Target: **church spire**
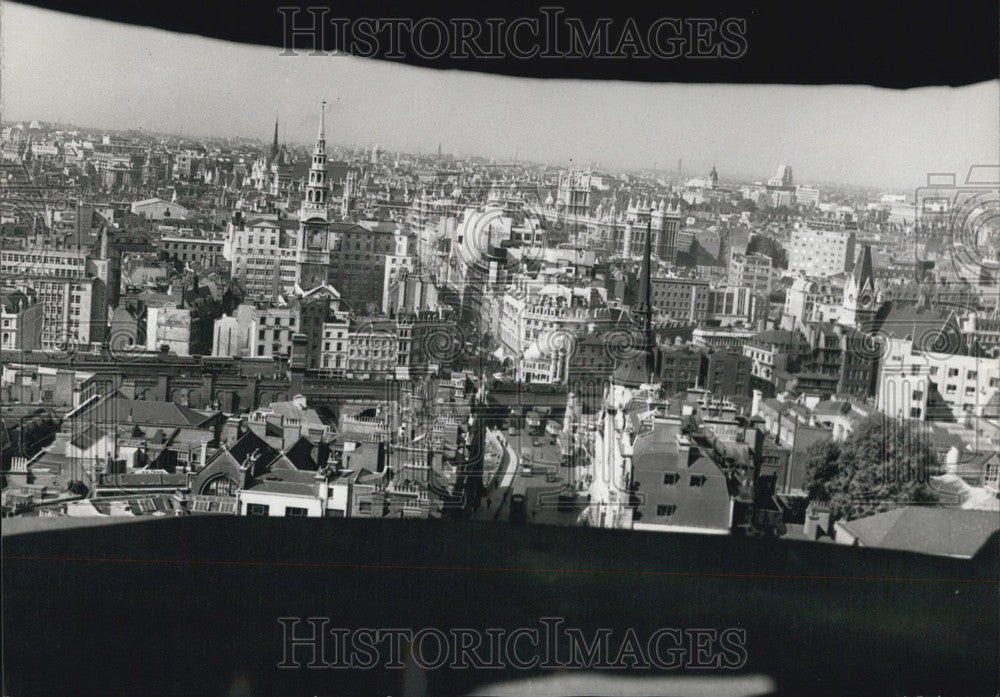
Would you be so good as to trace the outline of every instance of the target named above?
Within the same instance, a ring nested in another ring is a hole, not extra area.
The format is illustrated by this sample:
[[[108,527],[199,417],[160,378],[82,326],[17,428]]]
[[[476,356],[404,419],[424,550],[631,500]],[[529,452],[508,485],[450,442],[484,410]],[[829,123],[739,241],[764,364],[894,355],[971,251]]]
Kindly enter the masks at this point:
[[[868,286],[874,287],[874,279],[873,274],[871,250],[870,246],[866,244],[863,249],[856,262],[852,274],[852,279],[858,291],[865,289]]]
[[[869,245],[864,245],[861,254],[859,254],[853,269],[845,285],[840,320],[841,325],[852,327],[859,327],[873,317],[879,302],[874,276],[871,249]]]
[[[305,189],[305,197],[302,204],[302,220],[318,217],[326,220],[328,216],[328,202],[327,161],[325,146],[325,100],[321,104],[321,114],[317,139],[311,160],[311,164]]]
[[[277,155],[279,150],[278,131],[279,122],[278,118],[278,114],[276,112],[273,140],[271,151],[271,155],[273,159]]]

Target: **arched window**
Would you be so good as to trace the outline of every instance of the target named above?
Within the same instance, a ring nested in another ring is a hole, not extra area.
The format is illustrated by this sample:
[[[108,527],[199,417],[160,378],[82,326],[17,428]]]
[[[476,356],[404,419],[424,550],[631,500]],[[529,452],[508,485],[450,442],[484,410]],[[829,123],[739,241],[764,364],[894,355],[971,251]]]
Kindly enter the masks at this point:
[[[208,481],[202,488],[200,493],[204,495],[234,497],[239,487],[237,483],[232,478],[225,474],[220,474]]]

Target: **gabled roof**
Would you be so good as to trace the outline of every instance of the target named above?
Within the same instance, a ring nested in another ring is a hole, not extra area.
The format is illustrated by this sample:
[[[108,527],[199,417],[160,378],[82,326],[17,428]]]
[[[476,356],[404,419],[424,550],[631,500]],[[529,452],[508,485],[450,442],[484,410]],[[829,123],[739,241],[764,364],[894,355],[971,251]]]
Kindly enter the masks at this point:
[[[886,310],[880,311],[876,319],[879,335],[899,339],[910,338],[915,344],[920,345],[939,338],[943,335],[953,336],[960,341],[962,337],[961,329],[953,311],[946,309],[937,309],[918,304],[903,303],[894,301],[887,304]]]
[[[318,463],[313,459],[313,451],[314,445],[307,439],[302,437],[285,450],[283,457],[293,465],[295,469],[315,471],[318,467]]]

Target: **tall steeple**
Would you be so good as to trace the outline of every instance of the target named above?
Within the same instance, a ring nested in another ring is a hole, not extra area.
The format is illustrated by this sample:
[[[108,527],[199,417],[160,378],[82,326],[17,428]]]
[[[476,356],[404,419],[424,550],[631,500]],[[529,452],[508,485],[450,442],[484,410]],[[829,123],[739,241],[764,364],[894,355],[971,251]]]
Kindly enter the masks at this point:
[[[308,182],[305,188],[305,197],[302,204],[302,219],[317,218],[328,219],[328,193],[325,144],[325,100],[321,104],[321,113],[317,138],[312,157],[310,169],[308,175]]]
[[[878,303],[878,293],[874,277],[871,250],[870,245],[865,245],[855,264],[854,268],[845,285],[840,320],[840,324],[851,327],[858,327],[868,322],[874,317]]]
[[[279,123],[278,118],[278,114],[276,113],[275,125],[274,130],[273,141],[271,151],[271,159],[273,160],[278,154],[279,150],[278,129]]]
[[[310,289],[329,281],[329,272],[331,245],[329,230],[328,184],[327,179],[325,141],[325,100],[321,104],[321,110],[317,138],[313,153],[300,211],[295,282],[303,289]]]

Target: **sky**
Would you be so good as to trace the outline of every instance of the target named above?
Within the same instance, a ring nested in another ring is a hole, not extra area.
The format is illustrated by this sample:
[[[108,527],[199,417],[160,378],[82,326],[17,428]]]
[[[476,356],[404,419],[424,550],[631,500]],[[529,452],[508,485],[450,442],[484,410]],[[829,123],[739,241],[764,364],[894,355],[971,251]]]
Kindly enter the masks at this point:
[[[965,172],[971,164],[996,163],[1000,157],[1000,80],[961,88],[926,88],[898,91],[861,86],[693,85],[509,78],[458,71],[443,71],[344,56],[281,56],[279,48],[257,47],[84,18],[5,2],[0,3],[1,93],[3,120],[39,119],[93,127],[132,128],[197,136],[248,136],[270,141],[276,112],[281,118],[280,136],[289,143],[310,144],[315,137],[320,100],[327,100],[327,141],[343,146],[380,146],[387,151],[436,152],[439,142],[446,153],[613,169],[676,169],[680,157],[686,173],[699,174],[716,165],[721,177],[769,178],[782,163],[792,166],[796,183],[837,182],[904,191],[925,183],[928,172]]]

